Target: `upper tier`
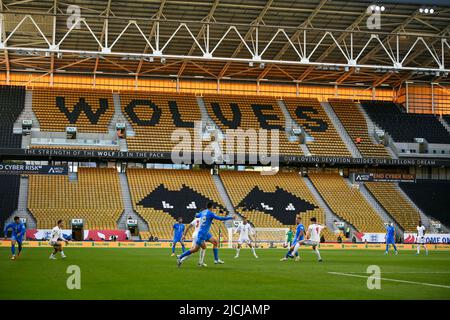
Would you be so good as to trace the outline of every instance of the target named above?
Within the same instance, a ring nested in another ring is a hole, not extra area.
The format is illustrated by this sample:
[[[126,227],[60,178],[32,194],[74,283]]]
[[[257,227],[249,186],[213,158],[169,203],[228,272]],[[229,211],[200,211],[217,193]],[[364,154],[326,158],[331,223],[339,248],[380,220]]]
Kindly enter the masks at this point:
[[[399,142],[414,142],[414,138],[422,138],[426,139],[428,143],[446,144],[450,144],[450,134],[434,115],[404,113],[401,107],[390,101],[361,101],[362,105],[375,124],[379,126],[390,134],[394,141]]]

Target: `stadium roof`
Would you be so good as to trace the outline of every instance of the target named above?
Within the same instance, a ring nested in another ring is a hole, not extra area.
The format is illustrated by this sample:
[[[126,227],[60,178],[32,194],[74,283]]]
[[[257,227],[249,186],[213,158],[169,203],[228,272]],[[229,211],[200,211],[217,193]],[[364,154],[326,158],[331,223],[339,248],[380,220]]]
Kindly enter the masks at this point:
[[[2,17],[0,69],[7,72],[23,72],[77,74],[102,76],[109,75],[131,77],[160,77],[208,79],[254,80],[279,82],[358,84],[363,83],[377,86],[383,84],[398,85],[406,80],[449,81],[450,57],[450,5],[445,6],[446,1],[436,1],[424,6],[408,1],[376,1],[381,11],[367,12],[372,1],[300,0],[194,0],[73,0],[69,2],[56,0],[0,0]],[[419,12],[425,7],[434,9],[434,14]]]

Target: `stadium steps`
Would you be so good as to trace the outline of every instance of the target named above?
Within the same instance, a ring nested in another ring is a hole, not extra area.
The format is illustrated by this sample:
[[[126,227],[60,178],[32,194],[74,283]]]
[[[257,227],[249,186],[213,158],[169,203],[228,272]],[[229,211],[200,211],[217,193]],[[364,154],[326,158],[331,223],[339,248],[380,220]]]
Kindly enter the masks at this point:
[[[218,159],[222,159],[223,155],[223,151],[220,143],[224,138],[224,134],[220,128],[209,115],[203,97],[199,96],[196,98],[199,109],[201,114],[202,128],[202,139],[210,139],[210,134],[215,134],[217,137],[216,141],[213,144],[216,156]],[[216,128],[214,132],[207,132],[207,126],[212,125]]]
[[[117,140],[119,141],[119,148],[121,152],[127,152],[128,150],[128,145],[126,139],[121,139]]]
[[[356,232],[356,228],[336,215],[326,203],[325,201],[315,187],[312,182],[308,177],[301,177],[299,178],[303,179],[306,185],[309,189],[311,193],[321,208],[324,210],[326,218],[326,226],[330,229],[328,230],[333,230],[333,232],[337,230],[337,227],[335,226],[334,221],[342,222],[346,222],[350,227],[352,235]]]
[[[31,135],[22,135],[21,148],[24,149],[28,149],[30,147],[31,143]]]
[[[14,133],[18,134],[22,134],[22,121],[25,120],[32,120],[32,126],[31,130],[34,131],[40,131],[40,125],[38,120],[32,108],[32,91],[30,90],[26,90],[25,96],[24,107],[20,115],[14,124],[13,131],[14,129]]]
[[[368,129],[369,136],[373,144],[379,144],[379,140],[378,142],[376,136],[376,131],[380,129],[372,120],[360,103],[358,102],[359,103],[355,103],[358,108],[362,114],[366,122]],[[385,145],[385,147],[389,154],[393,159],[398,159],[398,157],[394,151],[390,147],[390,146]]]
[[[120,95],[117,93],[113,93],[114,111],[115,111],[108,128],[110,133],[115,133],[116,129],[116,123],[124,123],[126,128],[126,136],[135,136],[135,132],[132,126],[129,122],[124,115],[122,111],[121,104]],[[123,151],[122,148],[121,151]]]
[[[359,191],[366,201],[374,210],[380,217],[382,221],[386,223],[391,222],[393,222],[395,227],[398,232],[399,230],[402,237],[404,231],[403,229],[397,222],[384,208],[376,199],[365,186],[365,185],[361,183],[358,188]],[[352,182],[348,179],[345,179],[345,180],[349,186],[352,186]]]
[[[21,176],[20,180],[19,193],[18,203],[17,210],[7,219],[6,223],[12,223],[14,216],[18,216],[21,218],[26,218],[27,224],[27,229],[36,229],[37,223],[34,217],[28,209],[28,198],[29,180],[28,176]]]
[[[362,158],[361,154],[347,132],[335,113],[328,102],[321,102],[321,104],[324,110],[327,114],[342,140],[345,144],[347,148],[351,153],[352,157],[357,158]]]
[[[433,233],[437,233],[438,232],[433,226],[430,221],[430,219],[415,203],[400,187],[396,182],[395,185],[398,191],[398,193],[402,195],[420,215],[420,218],[424,226]]]
[[[139,231],[149,231],[148,225],[145,221],[133,208],[129,186],[127,177],[125,173],[119,173],[119,178],[121,189],[122,197],[124,205],[124,211],[120,218],[118,222],[118,229],[126,229],[126,222],[129,216],[133,219],[138,221],[138,225]]]
[[[218,192],[221,198],[223,203],[230,214],[236,215],[237,220],[241,220],[241,216],[238,214],[236,212],[228,194],[219,175],[215,174],[212,177],[215,184]],[[234,226],[232,221],[225,221],[224,223],[226,228],[230,228]]]
[[[445,119],[441,117],[438,117],[438,118],[440,122],[449,133],[450,133],[450,123],[447,123]]]
[[[294,120],[289,112],[285,103],[283,100],[277,100],[278,105],[283,113],[283,114],[285,118],[285,126],[286,134],[288,137],[288,139],[292,137],[296,138],[298,141],[298,137],[292,134],[291,133],[293,129],[298,128],[300,128],[306,135],[306,132],[301,125]],[[299,145],[303,153],[304,154],[308,156],[312,154],[311,153],[308,148],[306,144],[303,143],[299,144]]]
[[[68,177],[69,182],[73,182],[74,183],[78,181],[78,176],[76,172],[69,172]]]

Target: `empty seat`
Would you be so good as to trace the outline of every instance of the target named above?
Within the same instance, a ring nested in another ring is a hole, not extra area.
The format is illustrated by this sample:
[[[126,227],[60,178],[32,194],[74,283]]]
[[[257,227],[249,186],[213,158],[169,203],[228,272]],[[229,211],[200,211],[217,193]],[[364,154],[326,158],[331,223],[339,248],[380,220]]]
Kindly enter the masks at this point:
[[[420,219],[418,212],[414,208],[404,197],[399,191],[395,183],[377,182],[365,183],[367,188],[383,207],[406,232],[415,232],[417,224]]]
[[[450,181],[446,180],[417,180],[417,183],[401,183],[399,184],[401,188],[408,196],[425,214],[434,218],[448,227],[450,224]]]
[[[28,207],[36,219],[38,228],[45,229],[53,228],[56,224],[57,220],[62,219],[66,228],[69,228],[71,219],[84,219],[84,229],[117,229],[117,223],[124,209],[118,175],[116,169],[104,168],[78,168],[77,181],[69,181],[68,176],[31,175],[29,178],[29,188]]]
[[[260,228],[294,228],[296,215],[301,215],[303,224],[307,227],[310,223],[310,218],[314,216],[317,218],[319,223],[325,223],[325,216],[323,211],[316,202],[313,196],[304,182],[297,172],[280,172],[274,175],[263,175],[259,172],[223,171],[220,175],[233,205],[239,213],[247,217],[254,226]],[[334,236],[328,229],[324,232],[326,240],[335,240]]]
[[[318,191],[324,199],[332,211],[341,218],[354,226],[359,232],[385,232],[385,228],[381,219],[375,211],[367,202],[358,190],[349,186],[344,179],[337,173],[310,173],[309,175],[311,180]]]
[[[18,204],[19,193],[20,183],[20,176],[12,175],[0,175],[0,231],[3,232],[3,226],[6,220],[17,210]]]
[[[351,154],[337,132],[328,116],[317,99],[297,98],[283,98],[287,108],[291,116],[296,122],[300,124],[309,135],[314,138],[315,141],[307,142],[307,146],[312,155],[323,156],[336,156],[351,157]]]
[[[192,150],[194,150],[194,136],[201,138],[201,134],[194,132],[195,122],[201,122],[201,114],[195,96],[190,94],[163,93],[153,92],[146,93],[124,92],[120,94],[122,110],[123,113],[131,124],[136,134],[134,137],[127,137],[128,146],[130,151],[160,151],[171,152],[175,146],[180,145],[179,142],[171,139],[172,134],[178,129],[181,132],[187,132],[191,141]],[[183,144],[183,146],[189,147],[189,144]]]
[[[0,86],[0,148],[21,148],[22,135],[18,134],[13,134],[13,130],[14,124],[20,115],[24,107],[25,97],[25,88],[16,86]]]
[[[425,138],[429,143],[446,144],[450,144],[450,134],[440,122],[436,116],[429,114],[421,114],[403,113],[401,107],[390,101],[361,101],[361,104],[369,115],[374,123],[387,132],[395,142],[414,142],[415,138]]]
[[[261,128],[270,132],[273,130],[279,130],[279,141],[278,150],[280,155],[301,155],[302,153],[298,142],[290,142],[285,131],[285,118],[275,99],[270,97],[248,96],[204,95],[204,100],[206,108],[210,116],[219,127],[229,140],[232,138],[233,132],[238,138],[243,136],[236,131],[232,132],[227,135],[227,130],[236,130],[241,129],[250,137],[247,141],[254,141],[245,143],[245,150],[238,150],[237,141],[226,146],[233,146],[234,150],[225,150],[227,154],[238,153],[245,153],[249,154],[258,153],[251,147],[256,147],[260,145],[258,140],[261,136],[257,134]],[[273,147],[270,140],[271,134],[268,134],[267,150],[270,154]]]
[[[183,170],[149,169],[130,169],[127,170],[127,175],[134,208],[145,220],[149,226],[149,232],[160,239],[169,240],[173,239],[173,225],[178,217],[182,217],[185,224],[191,222],[197,213],[205,208],[206,203],[210,201],[214,203],[216,213],[224,207],[209,170]],[[211,229],[214,236],[218,237],[220,230],[220,235],[223,241],[227,238],[227,233],[223,223],[220,221],[215,221]]]
[[[363,157],[374,157],[391,158],[383,145],[373,143],[369,135],[366,121],[363,115],[354,102],[351,100],[329,99],[329,102],[340,121],[360,152]]]
[[[108,133],[108,126],[111,121],[114,114],[114,107],[112,93],[107,91],[95,90],[82,90],[41,88],[33,90],[32,101],[32,108],[39,122],[41,131],[58,132],[65,132],[66,127],[76,127],[79,132]]]

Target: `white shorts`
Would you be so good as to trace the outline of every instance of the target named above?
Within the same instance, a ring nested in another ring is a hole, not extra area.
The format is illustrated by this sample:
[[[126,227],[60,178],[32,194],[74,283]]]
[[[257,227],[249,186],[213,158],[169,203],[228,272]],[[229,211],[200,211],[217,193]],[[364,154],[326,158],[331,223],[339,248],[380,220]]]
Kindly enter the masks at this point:
[[[198,236],[198,233],[194,233],[192,237],[192,247],[193,249],[196,245],[197,240]]]
[[[417,244],[425,244],[425,238],[423,235],[422,237],[418,237],[417,240]]]
[[[319,242],[318,241],[306,240],[303,242],[303,245],[315,246],[319,245]]]
[[[238,243],[239,244],[241,245],[245,243],[246,244],[251,244],[251,240],[248,238],[239,238]]]
[[[49,243],[52,247],[53,246],[57,245],[59,241],[49,241]]]

